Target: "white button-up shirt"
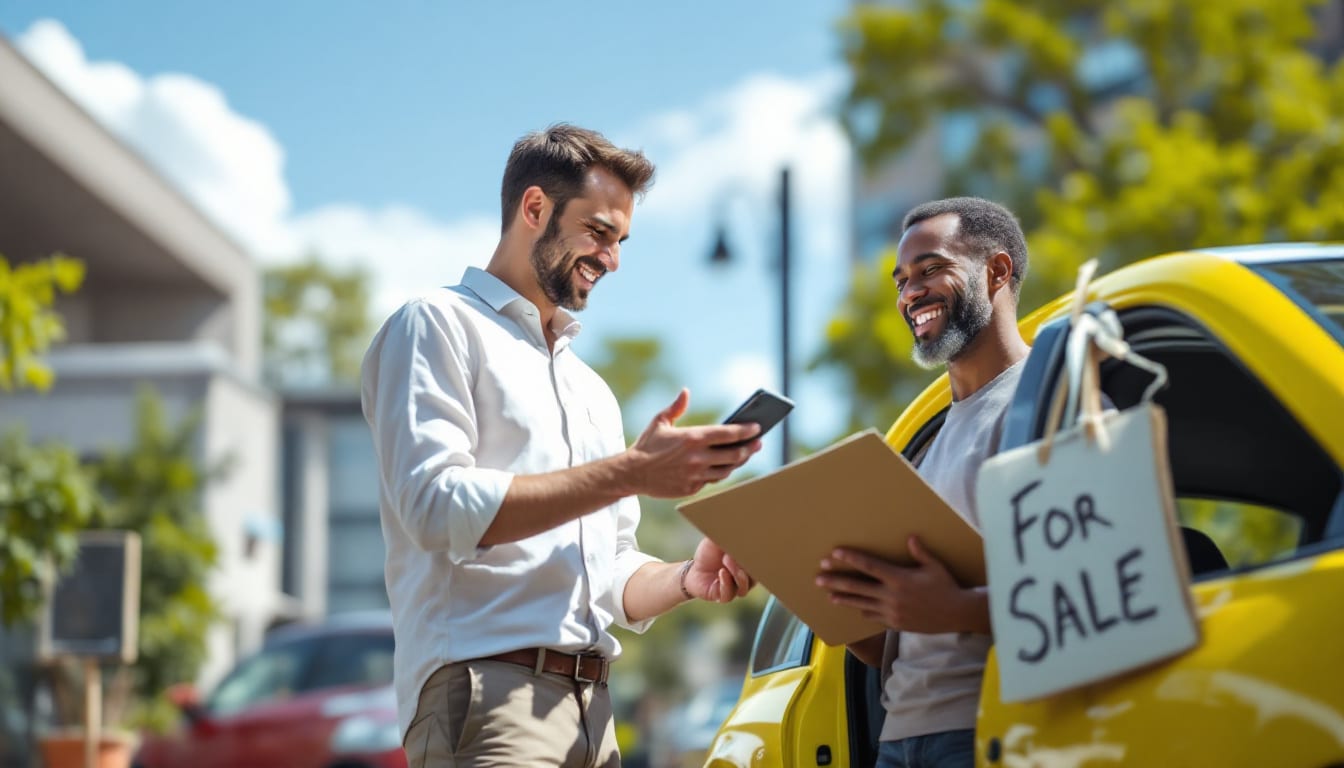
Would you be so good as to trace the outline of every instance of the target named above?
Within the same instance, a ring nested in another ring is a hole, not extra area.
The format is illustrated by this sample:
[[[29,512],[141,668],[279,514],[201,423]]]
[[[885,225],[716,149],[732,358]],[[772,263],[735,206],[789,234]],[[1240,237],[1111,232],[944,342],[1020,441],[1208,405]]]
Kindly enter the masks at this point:
[[[654,558],[638,551],[635,533],[641,512],[634,496],[525,540],[483,548],[478,543],[500,508],[513,476],[569,468],[621,452],[625,447],[619,407],[607,384],[575,354],[570,345],[580,324],[561,308],[551,323],[557,337],[553,353],[548,349],[537,308],[493,275],[471,267],[459,286],[438,289],[401,307],[378,331],[363,361],[362,405],[372,431],[380,473],[381,526],[386,544],[385,575],[396,637],[395,680],[402,734],[409,728],[423,684],[441,665],[530,647],[597,652],[614,660],[621,645],[608,631],[612,622],[642,632],[650,622],[632,623],[623,612],[623,593],[631,574]]]

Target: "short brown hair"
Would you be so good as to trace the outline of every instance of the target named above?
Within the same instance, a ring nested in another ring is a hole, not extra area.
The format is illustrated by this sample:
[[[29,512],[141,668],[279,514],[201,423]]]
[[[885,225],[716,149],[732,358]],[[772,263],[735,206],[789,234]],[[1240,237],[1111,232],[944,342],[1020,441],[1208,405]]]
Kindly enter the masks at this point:
[[[506,231],[511,224],[523,194],[529,186],[539,186],[556,205],[556,217],[562,213],[568,201],[582,192],[586,174],[595,165],[611,171],[637,196],[641,196],[652,185],[655,167],[640,151],[618,148],[598,132],[559,122],[544,130],[527,134],[515,143],[506,164],[501,191],[502,213],[502,230]]]

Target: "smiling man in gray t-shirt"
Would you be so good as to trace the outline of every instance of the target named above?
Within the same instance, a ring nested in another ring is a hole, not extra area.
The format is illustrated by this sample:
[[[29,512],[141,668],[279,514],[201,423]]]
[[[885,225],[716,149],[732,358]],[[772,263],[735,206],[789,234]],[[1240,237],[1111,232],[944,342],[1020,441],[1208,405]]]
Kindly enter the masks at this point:
[[[1017,298],[1027,264],[1025,240],[1016,218],[1003,206],[977,198],[953,198],[920,205],[905,216],[894,277],[899,294],[899,310],[913,331],[915,361],[928,368],[947,365],[953,401],[941,429],[919,462],[919,472],[949,504],[978,529],[973,489],[980,464],[997,450],[1004,418],[1015,391],[1029,349],[1017,330]],[[856,607],[890,629],[849,647],[861,659],[884,670],[882,703],[886,709],[878,762],[879,768],[941,768],[973,765],[975,719],[985,660],[991,641],[987,593],[982,589],[963,589],[914,536],[907,544],[916,566],[901,566],[859,551],[840,549],[824,562],[818,582],[838,603]],[[854,570],[870,579],[843,575]]]

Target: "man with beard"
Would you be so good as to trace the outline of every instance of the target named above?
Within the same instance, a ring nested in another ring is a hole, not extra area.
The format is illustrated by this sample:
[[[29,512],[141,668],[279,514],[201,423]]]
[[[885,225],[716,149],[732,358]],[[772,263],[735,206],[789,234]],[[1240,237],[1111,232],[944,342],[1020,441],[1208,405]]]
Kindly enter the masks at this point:
[[[641,153],[619,149],[597,133],[565,124],[520,138],[508,159],[502,186],[503,234],[485,270],[468,268],[460,285],[433,290],[405,305],[382,326],[364,359],[362,401],[379,460],[381,522],[386,545],[385,573],[396,639],[394,674],[401,734],[411,768],[453,766],[619,766],[607,681],[609,663],[621,652],[611,624],[643,631],[656,616],[689,599],[729,602],[752,587],[748,574],[707,539],[687,562],[668,564],[639,552],[634,534],[640,514],[636,495],[682,497],[725,477],[760,448],[757,425],[674,426],[689,404],[686,389],[626,449],[618,404],[606,384],[571,349],[580,325],[574,318],[598,282],[617,269],[636,197],[648,188],[655,169]]]
[[[893,278],[899,291],[898,308],[915,335],[913,357],[924,368],[947,365],[953,400],[941,429],[918,462],[920,475],[957,511],[979,528],[974,496],[976,474],[982,462],[997,450],[1004,419],[1029,351],[1017,328],[1018,292],[1027,267],[1026,244],[1019,224],[1007,208],[979,198],[952,198],[919,205],[905,217]],[[883,704],[886,709],[878,762],[880,768],[971,766],[974,762],[974,728],[982,675],[991,638],[987,593],[982,589],[961,589],[943,565],[912,536],[907,545],[916,566],[901,566],[859,551],[840,548],[824,561],[818,581],[836,603],[853,606],[890,630],[849,647],[856,656],[883,671]]]

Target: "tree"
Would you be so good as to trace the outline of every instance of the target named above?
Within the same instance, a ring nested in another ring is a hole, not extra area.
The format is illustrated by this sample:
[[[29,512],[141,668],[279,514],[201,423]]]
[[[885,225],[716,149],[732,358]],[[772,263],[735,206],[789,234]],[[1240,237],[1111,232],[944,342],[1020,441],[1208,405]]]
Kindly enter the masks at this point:
[[[49,388],[53,379],[51,371],[41,360],[40,355],[53,343],[64,338],[64,324],[53,308],[56,292],[70,293],[78,288],[84,277],[84,266],[80,261],[58,254],[37,262],[13,266],[0,254],[0,389],[11,391],[17,387],[27,386],[40,390]]]
[[[77,550],[77,534],[91,519],[98,500],[89,477],[71,451],[57,444],[38,446],[30,445],[20,430],[0,436],[0,618],[6,626],[33,618],[42,604],[41,580],[48,564],[63,569],[72,563]]]
[[[363,354],[371,336],[368,305],[370,276],[360,266],[344,270],[323,263],[311,254],[299,264],[268,268],[263,275],[264,325],[263,330],[263,352],[267,376],[274,382],[285,384],[306,383],[349,383],[358,381]]]
[[[609,337],[602,340],[602,361],[594,367],[611,389],[618,402],[624,406],[651,387],[669,385],[673,380],[662,360],[663,349],[659,339],[651,337]],[[627,424],[627,433],[632,425]]]
[[[151,725],[170,725],[176,717],[159,697],[168,685],[195,679],[207,655],[206,634],[221,613],[205,587],[217,560],[217,550],[201,505],[201,494],[206,484],[224,472],[225,466],[204,467],[196,457],[201,416],[197,410],[174,425],[169,423],[161,400],[148,388],[138,395],[136,437],[128,448],[106,452],[95,464],[96,481],[107,501],[99,522],[101,526],[138,531],[142,537],[140,609],[138,658],[130,672],[139,710],[132,718]]]
[[[49,564],[61,570],[70,564],[77,549],[76,532],[89,521],[98,502],[90,481],[70,450],[55,444],[32,446],[19,430],[0,437],[0,620],[6,625],[30,619],[41,605],[40,576]],[[39,356],[64,335],[62,320],[52,309],[57,291],[71,293],[81,284],[84,273],[82,262],[62,256],[13,267],[0,255],[0,388],[8,392],[20,387],[49,388],[54,377]]]
[[[948,147],[944,194],[978,194],[1008,203],[1022,218],[1031,253],[1031,273],[1021,297],[1026,309],[1068,290],[1078,263],[1096,256],[1106,271],[1143,257],[1181,249],[1276,240],[1320,240],[1344,237],[1344,66],[1325,62],[1313,38],[1313,15],[1326,0],[1238,0],[1229,4],[1190,0],[1058,0],[1026,4],[1003,0],[923,0],[898,6],[856,5],[840,30],[853,81],[841,115],[865,168],[874,169],[908,148],[923,131],[953,129],[966,135],[961,147]],[[828,329],[828,345],[814,365],[834,365],[850,376],[860,417],[893,416],[915,385],[928,379],[894,356],[908,352],[902,320],[896,314],[889,261],[856,276],[853,294]]]

